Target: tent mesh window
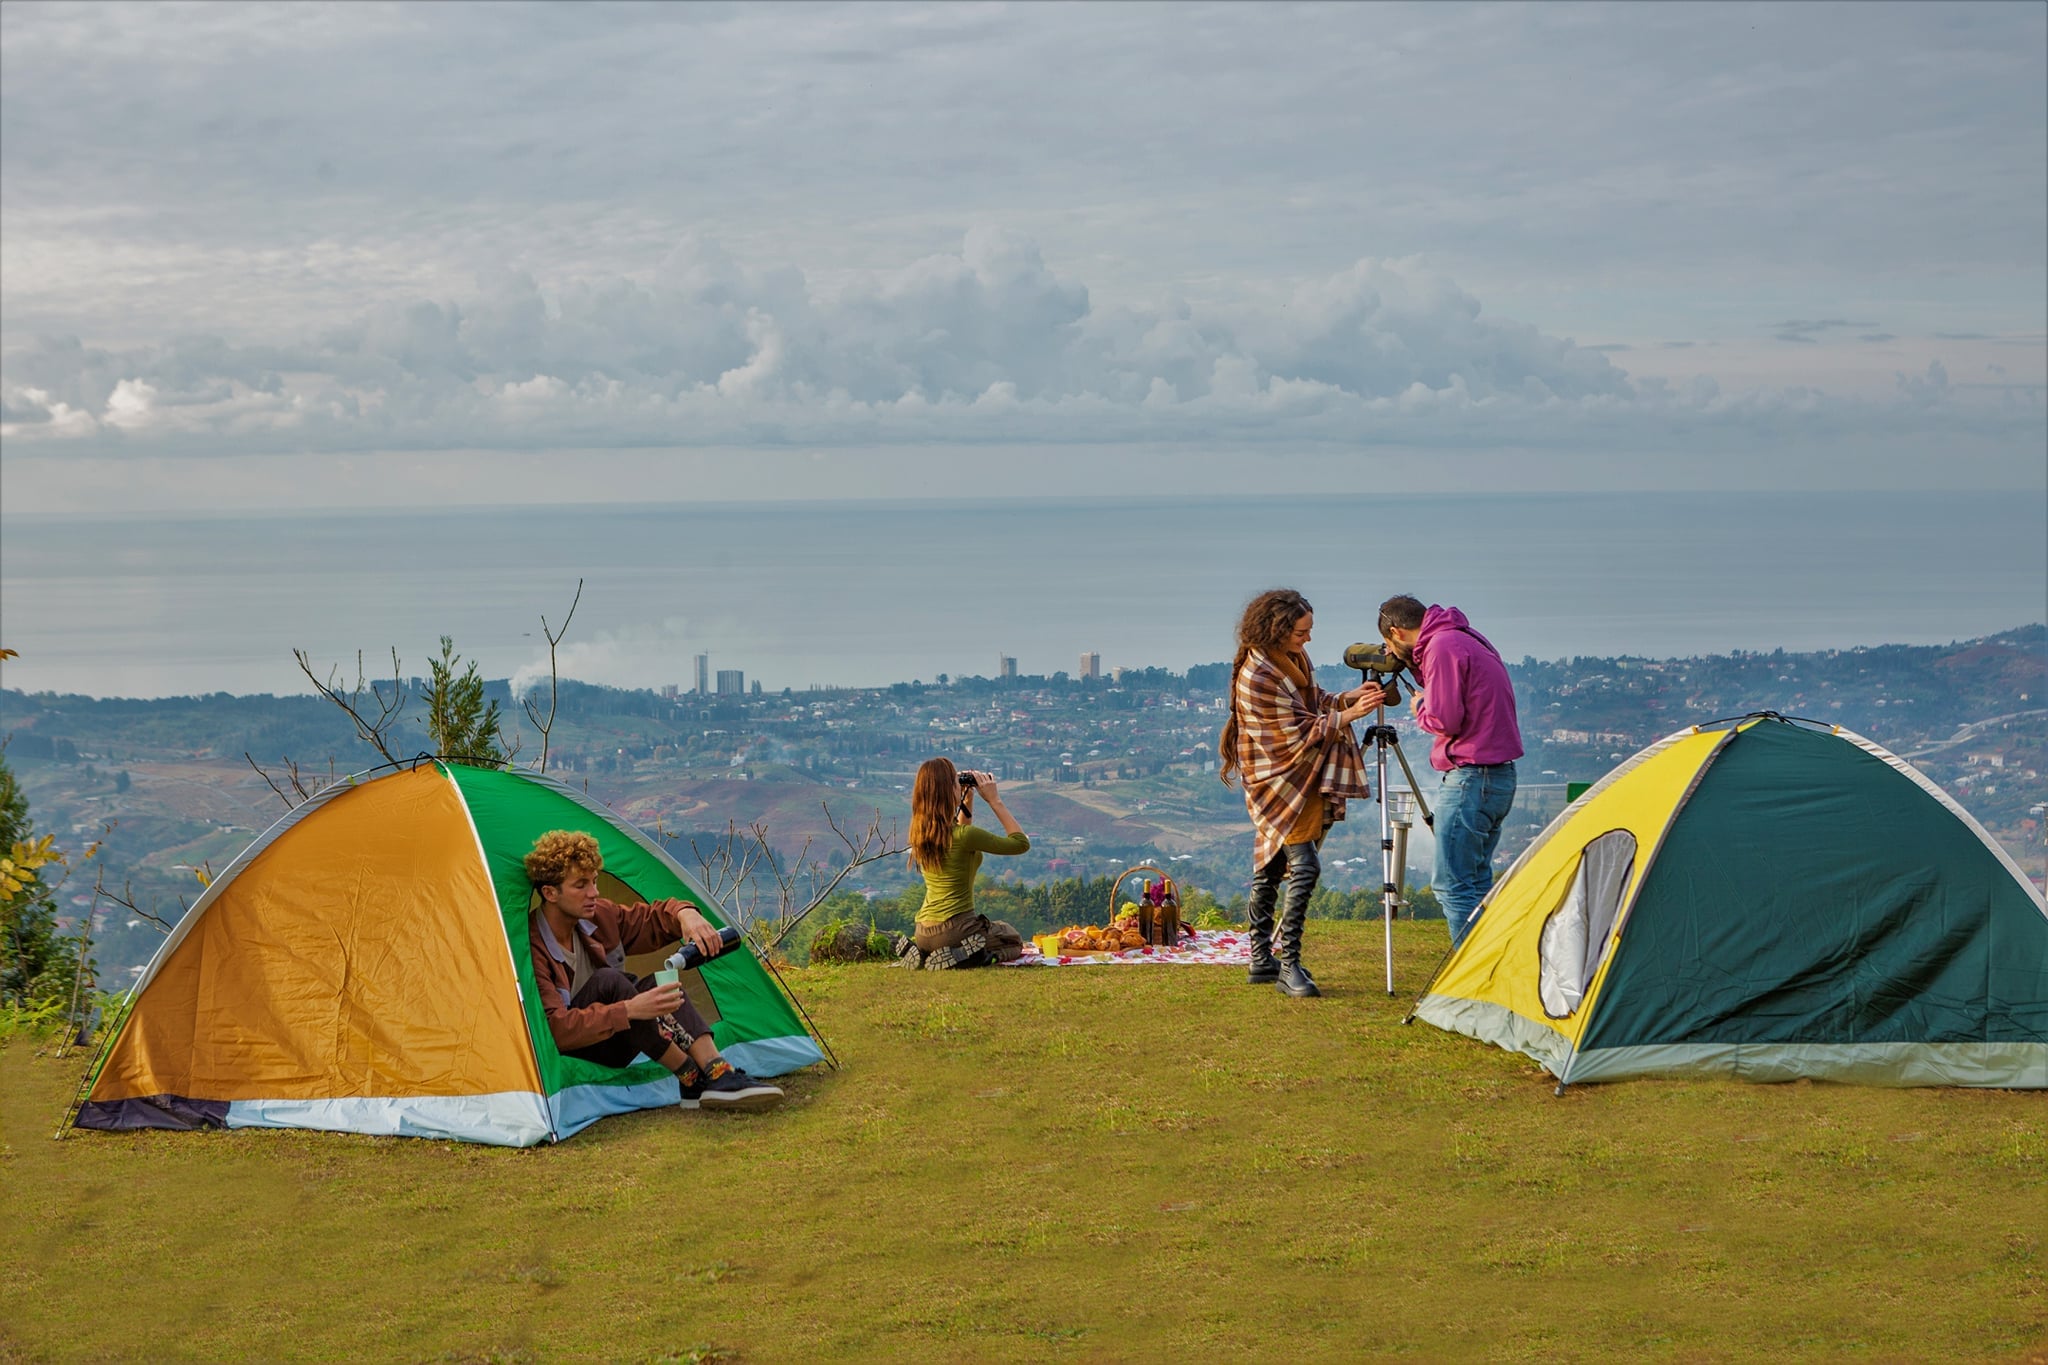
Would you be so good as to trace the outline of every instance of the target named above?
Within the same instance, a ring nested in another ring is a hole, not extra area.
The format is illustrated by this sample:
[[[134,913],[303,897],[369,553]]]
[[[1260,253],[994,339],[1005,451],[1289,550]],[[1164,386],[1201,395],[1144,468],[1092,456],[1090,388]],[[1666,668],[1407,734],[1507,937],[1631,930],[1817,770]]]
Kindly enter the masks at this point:
[[[1568,1017],[1578,1009],[1603,956],[1636,855],[1636,838],[1623,828],[1602,834],[1586,845],[1564,901],[1546,920],[1539,941],[1539,994],[1547,1016],[1559,1019]]]

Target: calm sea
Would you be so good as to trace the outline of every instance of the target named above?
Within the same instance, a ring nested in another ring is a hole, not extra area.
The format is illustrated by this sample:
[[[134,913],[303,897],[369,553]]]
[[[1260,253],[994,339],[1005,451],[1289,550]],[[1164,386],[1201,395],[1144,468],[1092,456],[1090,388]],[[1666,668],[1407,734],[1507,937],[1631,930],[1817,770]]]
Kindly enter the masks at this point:
[[[413,674],[444,632],[494,678],[546,666],[539,616],[559,624],[580,576],[584,595],[563,653],[565,675],[621,685],[689,684],[696,652],[775,689],[996,673],[1000,653],[1028,674],[1076,670],[1082,651],[1100,652],[1104,666],[1184,666],[1228,658],[1235,615],[1251,592],[1280,583],[1300,587],[1317,606],[1316,658],[1331,663],[1348,641],[1371,635],[1377,602],[1396,591],[1462,606],[1508,656],[1654,655],[1952,641],[2048,618],[2048,512],[2038,494],[1727,493],[609,506],[105,522],[10,518],[0,539],[0,633],[21,656],[0,677],[7,687],[133,696],[305,690],[291,648],[328,663],[399,652]]]

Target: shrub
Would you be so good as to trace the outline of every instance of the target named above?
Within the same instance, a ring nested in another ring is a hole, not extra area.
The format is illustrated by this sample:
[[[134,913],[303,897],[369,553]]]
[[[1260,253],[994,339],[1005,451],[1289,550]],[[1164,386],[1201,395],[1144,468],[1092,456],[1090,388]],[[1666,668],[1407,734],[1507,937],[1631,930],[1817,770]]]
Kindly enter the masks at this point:
[[[840,962],[890,961],[894,956],[891,940],[886,933],[861,920],[844,918],[827,921],[811,939],[807,956],[812,963]]]
[[[4,758],[0,758],[0,1032],[42,1031],[61,1023],[70,1005],[77,974],[80,947],[78,936],[59,934],[49,869],[62,868],[66,860],[49,836],[35,837],[26,799]],[[92,985],[92,963],[86,959],[86,985]]]

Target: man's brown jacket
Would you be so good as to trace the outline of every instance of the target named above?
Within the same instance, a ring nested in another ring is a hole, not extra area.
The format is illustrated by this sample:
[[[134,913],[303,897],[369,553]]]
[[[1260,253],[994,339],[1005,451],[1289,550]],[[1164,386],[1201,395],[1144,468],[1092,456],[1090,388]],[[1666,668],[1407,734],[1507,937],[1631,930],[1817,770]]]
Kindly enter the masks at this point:
[[[556,942],[541,908],[530,912],[531,957],[543,1008],[557,1050],[566,1053],[590,1046],[626,1029],[630,1023],[625,1000],[572,1009],[570,947]],[[683,937],[681,918],[664,904],[622,906],[599,897],[593,904],[590,916],[576,923],[594,968],[622,968],[627,956],[673,945]]]

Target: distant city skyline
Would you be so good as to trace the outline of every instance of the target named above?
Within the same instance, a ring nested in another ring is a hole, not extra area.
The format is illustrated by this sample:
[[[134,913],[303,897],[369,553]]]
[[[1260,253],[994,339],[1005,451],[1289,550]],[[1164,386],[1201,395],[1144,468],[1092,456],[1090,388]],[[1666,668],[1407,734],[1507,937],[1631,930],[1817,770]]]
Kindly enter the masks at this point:
[[[711,650],[693,654],[693,682],[687,691],[699,696],[758,694],[763,692],[765,685],[759,677],[749,680],[744,669],[710,670]],[[998,654],[995,677],[1002,678],[1033,676],[1049,677],[1060,670],[1050,669],[1029,675],[1021,674],[1016,656]],[[1081,651],[1076,677],[1098,679],[1104,676],[1099,651]],[[663,682],[651,686],[666,699],[675,700],[685,692],[684,684]],[[806,690],[816,690],[830,685],[813,681],[805,684]],[[1120,666],[1111,670],[1112,679],[1119,680],[1125,668]],[[412,679],[412,685],[417,691],[418,679]],[[776,690],[791,690],[789,684]],[[936,675],[942,680],[950,675]]]

